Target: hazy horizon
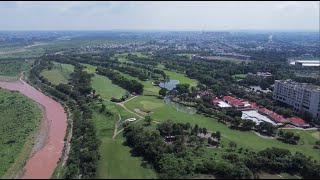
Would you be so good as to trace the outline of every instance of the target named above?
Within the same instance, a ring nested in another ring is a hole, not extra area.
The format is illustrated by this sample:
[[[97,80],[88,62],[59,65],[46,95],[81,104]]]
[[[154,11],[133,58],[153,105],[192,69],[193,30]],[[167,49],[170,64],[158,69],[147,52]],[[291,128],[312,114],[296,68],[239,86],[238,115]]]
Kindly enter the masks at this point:
[[[0,2],[0,31],[275,31],[312,32],[319,31],[319,11],[320,1],[307,2],[289,1],[282,2],[278,1],[264,2],[233,2],[229,1],[195,2],[143,2],[139,1],[115,2],[110,1],[106,2],[101,1],[95,2],[84,1],[50,2]]]

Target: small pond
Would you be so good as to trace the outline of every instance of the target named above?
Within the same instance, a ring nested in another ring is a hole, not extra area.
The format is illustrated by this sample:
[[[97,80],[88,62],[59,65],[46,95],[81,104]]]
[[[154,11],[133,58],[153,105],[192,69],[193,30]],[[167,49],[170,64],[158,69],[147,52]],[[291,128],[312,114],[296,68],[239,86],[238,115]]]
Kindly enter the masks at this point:
[[[165,88],[168,90],[171,90],[175,88],[178,83],[179,85],[179,80],[170,80],[170,81],[165,83],[161,82],[159,85],[160,87]]]
[[[192,107],[186,106],[182,104],[174,102],[169,98],[165,97],[167,98],[164,98],[164,102],[169,105],[173,107],[178,111],[190,114],[196,114],[197,110],[196,108]]]

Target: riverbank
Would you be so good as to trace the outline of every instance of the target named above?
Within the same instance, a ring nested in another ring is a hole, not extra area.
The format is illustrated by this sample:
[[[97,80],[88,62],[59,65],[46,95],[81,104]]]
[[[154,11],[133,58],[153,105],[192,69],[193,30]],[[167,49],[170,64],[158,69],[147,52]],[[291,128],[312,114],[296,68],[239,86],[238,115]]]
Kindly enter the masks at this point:
[[[22,178],[50,178],[61,156],[64,145],[64,141],[67,125],[67,116],[64,109],[62,105],[52,99],[25,82],[20,77],[20,81],[10,82],[0,82],[0,87],[9,90],[14,91],[18,91],[24,95],[32,99],[36,102],[40,104],[44,107],[49,129],[47,133],[48,135],[48,139],[44,146],[35,151],[28,160],[24,168],[24,172]]]

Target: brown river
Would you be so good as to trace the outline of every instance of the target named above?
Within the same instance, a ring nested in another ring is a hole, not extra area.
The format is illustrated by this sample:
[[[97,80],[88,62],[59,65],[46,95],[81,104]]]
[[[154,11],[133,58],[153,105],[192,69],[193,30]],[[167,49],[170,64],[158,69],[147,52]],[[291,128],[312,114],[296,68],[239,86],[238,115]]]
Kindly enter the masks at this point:
[[[66,133],[67,123],[67,116],[62,105],[25,82],[20,77],[20,80],[15,82],[4,82],[0,81],[0,87],[4,89],[18,91],[24,95],[32,99],[43,107],[44,113],[43,121],[45,121],[46,127],[45,133],[40,135],[46,137],[41,148],[32,153],[27,161],[25,166],[23,170],[23,175],[19,178],[25,179],[42,178],[46,179],[50,178],[56,167],[60,157],[61,157],[64,144],[64,138]]]

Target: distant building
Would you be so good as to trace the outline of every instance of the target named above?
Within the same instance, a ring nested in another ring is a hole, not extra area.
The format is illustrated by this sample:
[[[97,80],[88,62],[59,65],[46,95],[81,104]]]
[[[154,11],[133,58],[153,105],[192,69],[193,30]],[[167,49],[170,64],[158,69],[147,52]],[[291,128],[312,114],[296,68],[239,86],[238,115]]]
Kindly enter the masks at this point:
[[[279,101],[289,105],[293,107],[295,111],[305,111],[310,112],[313,116],[314,117],[320,117],[320,86],[310,85],[306,83],[301,83],[295,82],[291,80],[276,80],[273,95],[273,99],[277,101]]]
[[[231,58],[235,58],[243,60],[249,60],[251,56],[244,55],[240,54],[232,53],[217,53],[218,56],[222,56]]]
[[[301,57],[304,58],[313,58],[315,57],[311,54],[305,53],[307,54],[302,54]]]
[[[258,72],[255,74],[251,73],[247,73],[248,76],[251,76],[265,78],[274,76],[270,73],[268,72]]]

